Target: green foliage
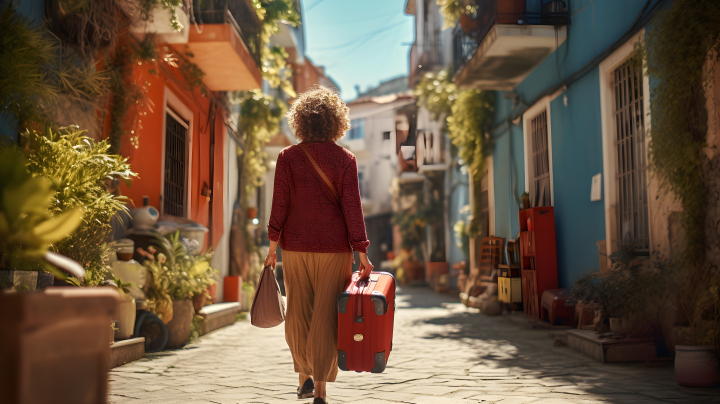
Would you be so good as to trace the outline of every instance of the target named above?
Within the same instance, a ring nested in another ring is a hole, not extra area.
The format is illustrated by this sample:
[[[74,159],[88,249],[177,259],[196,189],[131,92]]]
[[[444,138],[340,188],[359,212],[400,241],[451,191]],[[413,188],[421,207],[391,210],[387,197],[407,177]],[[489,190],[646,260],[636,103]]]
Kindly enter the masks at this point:
[[[426,73],[415,88],[414,93],[417,98],[417,105],[426,108],[432,114],[435,120],[437,120],[452,113],[451,109],[453,104],[458,95],[458,91],[456,86],[452,81],[448,70],[442,70],[436,74],[432,73]]]
[[[427,251],[426,234],[427,227],[431,227],[436,225],[442,221],[442,217],[439,202],[432,198],[427,201],[419,205],[394,213],[390,223],[398,226],[402,237],[401,247],[406,250],[413,251],[419,246],[422,254],[425,261],[428,262],[430,253]]]
[[[105,280],[107,269],[104,262],[110,250],[106,243],[107,237],[111,230],[110,219],[121,210],[126,210],[126,198],[114,196],[107,191],[103,181],[117,178],[125,180],[128,185],[136,174],[131,171],[126,159],[118,155],[108,154],[109,144],[105,141],[97,142],[87,137],[76,127],[69,127],[53,132],[49,127],[44,135],[28,130],[23,135],[29,172],[35,176],[47,178],[58,184],[58,189],[55,193],[49,209],[57,217],[76,208],[82,213],[82,224],[71,236],[53,245],[56,251],[80,263],[86,270],[85,285],[96,286]]]
[[[165,9],[170,10],[171,17],[169,22],[171,27],[176,31],[182,30],[185,27],[179,22],[175,8],[183,6],[183,0],[139,0],[139,4],[141,13],[140,16],[143,20],[148,21],[151,17],[153,10],[157,7],[162,7]]]
[[[452,115],[447,118],[449,136],[453,144],[459,148],[459,156],[468,167],[471,177],[478,182],[482,177],[485,157],[491,152],[488,147],[488,141],[485,136],[485,132],[491,122],[494,109],[495,93],[476,90],[467,90],[459,92],[458,96],[452,107]]]
[[[204,320],[202,316],[195,314],[192,321],[190,329],[190,335],[188,339],[187,344],[191,344],[199,341],[202,331]]]
[[[489,139],[485,136],[485,132],[489,126],[493,117],[495,98],[495,93],[476,90],[458,90],[450,78],[448,70],[443,70],[436,74],[426,73],[416,87],[414,92],[418,100],[417,105],[426,109],[438,120],[445,115],[449,138],[457,149],[463,164],[467,166],[471,180],[479,183],[482,177],[485,157],[491,153]],[[472,213],[470,222],[466,231],[470,237],[477,237],[480,231],[480,221],[481,217],[477,212],[481,198],[476,198],[476,205],[471,208]]]
[[[233,95],[232,102],[240,104],[241,108],[239,123],[245,137],[244,147],[242,149],[242,174],[248,195],[257,187],[262,186],[263,182],[263,177],[267,169],[266,163],[267,155],[265,151],[265,144],[280,131],[280,124],[287,109],[283,102],[265,94],[258,90],[239,92]]]
[[[292,70],[287,67],[286,60],[289,56],[283,47],[276,46],[263,48],[262,61],[263,59],[262,73],[263,79],[265,79],[272,88],[279,88],[285,92],[290,98],[296,96],[291,80],[292,74]]]
[[[107,72],[95,70],[95,65],[84,63],[76,58],[64,55],[57,39],[43,26],[33,27],[28,19],[19,14],[12,6],[8,4],[0,15],[0,37],[4,41],[0,51],[0,103],[3,112],[13,115],[19,122],[36,121],[44,122],[51,121],[53,115],[51,111],[60,95],[65,95],[79,103],[96,103],[97,99],[105,93],[108,82]]]
[[[166,323],[172,320],[172,302],[191,298],[202,293],[214,283],[219,271],[211,267],[213,254],[209,252],[197,255],[188,254],[177,232],[163,238],[158,235],[155,243],[157,248],[151,248],[144,264],[151,276],[148,298],[151,300],[154,312]]]
[[[676,258],[675,267],[679,268],[672,289],[676,290],[675,299],[688,321],[681,332],[690,341],[700,341],[704,344],[719,343],[720,335],[717,325],[717,297],[718,268],[709,268],[705,259],[707,248],[705,231],[709,188],[713,187],[715,178],[708,178],[703,169],[704,156],[703,148],[707,147],[706,141],[708,112],[705,107],[705,93],[713,88],[713,74],[703,75],[705,64],[717,56],[720,49],[720,3],[712,0],[676,0],[662,10],[648,27],[644,41],[636,45],[636,58],[641,59],[654,85],[651,89],[650,106],[652,114],[651,137],[649,147],[650,162],[664,189],[672,192],[682,205],[682,225],[684,233],[683,255]]]
[[[710,0],[699,1],[689,0],[676,0],[667,9],[660,12],[646,32],[645,42],[639,44],[637,51],[644,60],[648,75],[661,84],[652,87],[650,102],[652,113],[652,135],[649,148],[651,165],[660,174],[661,184],[674,193],[683,205],[683,223],[687,236],[687,260],[703,257],[705,249],[703,223],[706,210],[707,198],[701,166],[701,149],[706,146],[705,139],[707,117],[701,92],[712,84],[703,80],[703,66],[710,56],[711,51],[718,51],[718,39],[720,35],[720,3]]]
[[[444,29],[455,27],[459,19],[464,15],[470,16],[477,11],[477,8],[474,1],[470,0],[437,0],[437,3],[440,7],[440,12],[444,20]]]
[[[466,260],[468,260],[470,255],[469,250],[470,239],[469,226],[466,220],[461,219],[457,221],[453,227],[455,234],[457,247],[461,249]],[[469,212],[471,206],[467,205],[460,209],[461,214]]]
[[[80,209],[70,209],[54,218],[48,208],[58,188],[49,180],[42,177],[33,177],[27,171],[26,166],[27,162],[21,154],[14,149],[7,149],[0,152],[0,269],[35,270],[46,269],[57,274],[60,274],[43,260],[43,256],[48,250],[50,244],[59,242],[66,237],[80,225],[82,219]]]
[[[286,59],[288,55],[283,47],[270,47],[266,46],[270,41],[272,35],[280,32],[280,27],[281,21],[289,22],[293,27],[301,23],[301,18],[294,0],[252,0],[255,9],[262,25],[261,42],[263,44],[262,55],[262,68],[261,66],[262,77],[274,88],[279,88],[292,97],[296,96],[290,79],[292,72],[286,65]]]

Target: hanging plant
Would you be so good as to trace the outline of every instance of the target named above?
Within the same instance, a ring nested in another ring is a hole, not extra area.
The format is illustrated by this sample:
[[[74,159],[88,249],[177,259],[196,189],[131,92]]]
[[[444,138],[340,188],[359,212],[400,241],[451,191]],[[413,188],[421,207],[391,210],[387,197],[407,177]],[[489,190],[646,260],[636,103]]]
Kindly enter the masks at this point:
[[[251,194],[254,189],[263,185],[263,177],[267,170],[267,154],[265,150],[265,144],[280,131],[280,124],[287,109],[284,103],[263,93],[259,90],[235,93],[232,102],[240,105],[241,113],[239,119],[240,127],[244,133],[244,145],[240,151],[242,160],[242,173],[246,189],[246,196]]]
[[[93,59],[99,51],[105,50],[114,46],[116,42],[118,33],[121,27],[118,15],[122,12],[115,0],[98,0],[92,1],[70,0],[49,0],[47,4],[52,30],[65,44],[72,45],[77,52],[86,59]]]
[[[53,108],[61,94],[80,104],[99,104],[98,99],[106,93],[109,76],[106,71],[98,71],[94,64],[84,63],[72,56],[64,57],[58,42],[44,26],[33,27],[28,19],[19,14],[11,5],[7,5],[0,15],[0,37],[4,41],[0,50],[0,104],[3,112],[13,116],[20,122],[53,122]]]
[[[467,18],[473,15],[478,10],[474,0],[437,0],[437,5],[440,6],[440,12],[443,17],[444,21],[443,29],[454,28],[463,18]]]

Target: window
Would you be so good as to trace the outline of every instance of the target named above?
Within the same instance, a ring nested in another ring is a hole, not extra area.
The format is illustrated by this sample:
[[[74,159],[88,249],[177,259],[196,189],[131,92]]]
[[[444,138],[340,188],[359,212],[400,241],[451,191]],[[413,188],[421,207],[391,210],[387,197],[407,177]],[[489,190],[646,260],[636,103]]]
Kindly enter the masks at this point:
[[[348,140],[359,139],[363,139],[364,121],[365,120],[360,119],[356,120],[351,120],[351,129],[347,132]]]
[[[186,212],[185,207],[187,188],[187,166],[186,162],[187,156],[187,147],[186,147],[188,128],[188,124],[168,110],[166,118],[165,151],[164,183],[163,206],[163,213],[180,217],[184,217]]]
[[[531,149],[530,174],[532,177],[530,200],[534,207],[548,206],[552,206],[550,187],[550,168],[547,119],[547,109],[530,121]]]
[[[649,238],[645,136],[645,116],[643,100],[643,79],[641,66],[626,62],[613,72],[615,135],[614,142],[617,166],[616,179],[617,215],[616,214],[617,243],[618,247],[633,243],[638,251],[649,251]]]
[[[384,131],[383,134],[383,140],[390,140],[391,138],[391,131]]]

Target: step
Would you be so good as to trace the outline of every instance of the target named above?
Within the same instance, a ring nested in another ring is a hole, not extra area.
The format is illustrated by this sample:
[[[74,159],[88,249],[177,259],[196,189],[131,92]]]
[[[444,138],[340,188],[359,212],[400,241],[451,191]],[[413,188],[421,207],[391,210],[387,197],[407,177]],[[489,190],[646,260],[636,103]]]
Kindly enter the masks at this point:
[[[138,337],[125,340],[116,341],[111,344],[111,369],[143,358],[145,353],[145,337]]]
[[[602,338],[598,332],[593,330],[587,330],[576,329],[567,331],[567,342],[570,347],[591,357],[602,363],[635,362],[656,360],[657,358],[655,343],[653,338]]]
[[[228,302],[224,303],[218,303],[205,306],[200,310],[198,314],[203,317],[203,327],[201,335],[203,335],[220,328],[231,325],[235,322],[236,314],[240,312],[240,303],[236,302]]]

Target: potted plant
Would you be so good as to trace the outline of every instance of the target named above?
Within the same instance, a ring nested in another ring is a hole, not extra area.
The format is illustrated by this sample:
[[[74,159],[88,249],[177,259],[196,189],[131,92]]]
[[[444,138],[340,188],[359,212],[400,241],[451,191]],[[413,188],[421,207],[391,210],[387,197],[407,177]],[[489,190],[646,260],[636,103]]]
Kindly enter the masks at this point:
[[[114,340],[123,340],[131,338],[134,332],[136,316],[136,300],[129,294],[129,288],[135,285],[130,282],[123,282],[119,279],[116,278],[110,283],[117,288],[120,297],[117,312],[117,320],[114,329]]]
[[[53,218],[48,208],[55,193],[55,184],[44,178],[31,176],[26,169],[26,160],[15,150],[9,149],[0,152],[0,288],[15,291],[34,291],[38,284],[38,274],[48,272],[64,278],[64,274],[46,260],[49,246],[65,238],[80,225],[82,218],[79,210],[71,209]]]
[[[169,336],[166,348],[178,348],[185,344],[190,336],[191,326],[194,314],[192,300],[193,296],[201,294],[213,283],[218,271],[211,267],[212,253],[207,253],[193,256],[188,254],[183,244],[179,239],[179,233],[175,233],[164,238],[158,236],[156,240],[157,248],[152,248],[145,254],[148,259],[145,264],[151,276],[150,287],[148,295],[153,310],[167,326]]]
[[[685,266],[678,266],[668,272],[680,275],[672,278],[675,282],[676,298],[680,320],[673,336],[675,345],[675,373],[678,384],[686,386],[713,386],[720,382],[720,375],[718,371],[718,360],[720,356],[720,278],[712,269],[700,274],[690,274]]]
[[[117,292],[108,289],[50,288],[43,292],[20,292],[14,283],[0,289],[0,322],[3,328],[0,339],[0,390],[5,401],[16,403],[43,402],[57,402],[57,397],[63,397],[63,402],[106,402],[110,364],[110,349],[108,342],[117,301]],[[25,159],[14,149],[0,150],[0,268],[2,278],[16,280],[14,272],[24,270],[47,270],[63,278],[67,272],[79,278],[85,277],[83,268],[74,261],[49,251],[49,244],[66,238],[80,223],[80,212],[73,209],[54,217],[48,209],[55,191],[52,181],[28,173]],[[31,281],[26,289],[34,289]],[[68,363],[73,363],[69,372]]]

